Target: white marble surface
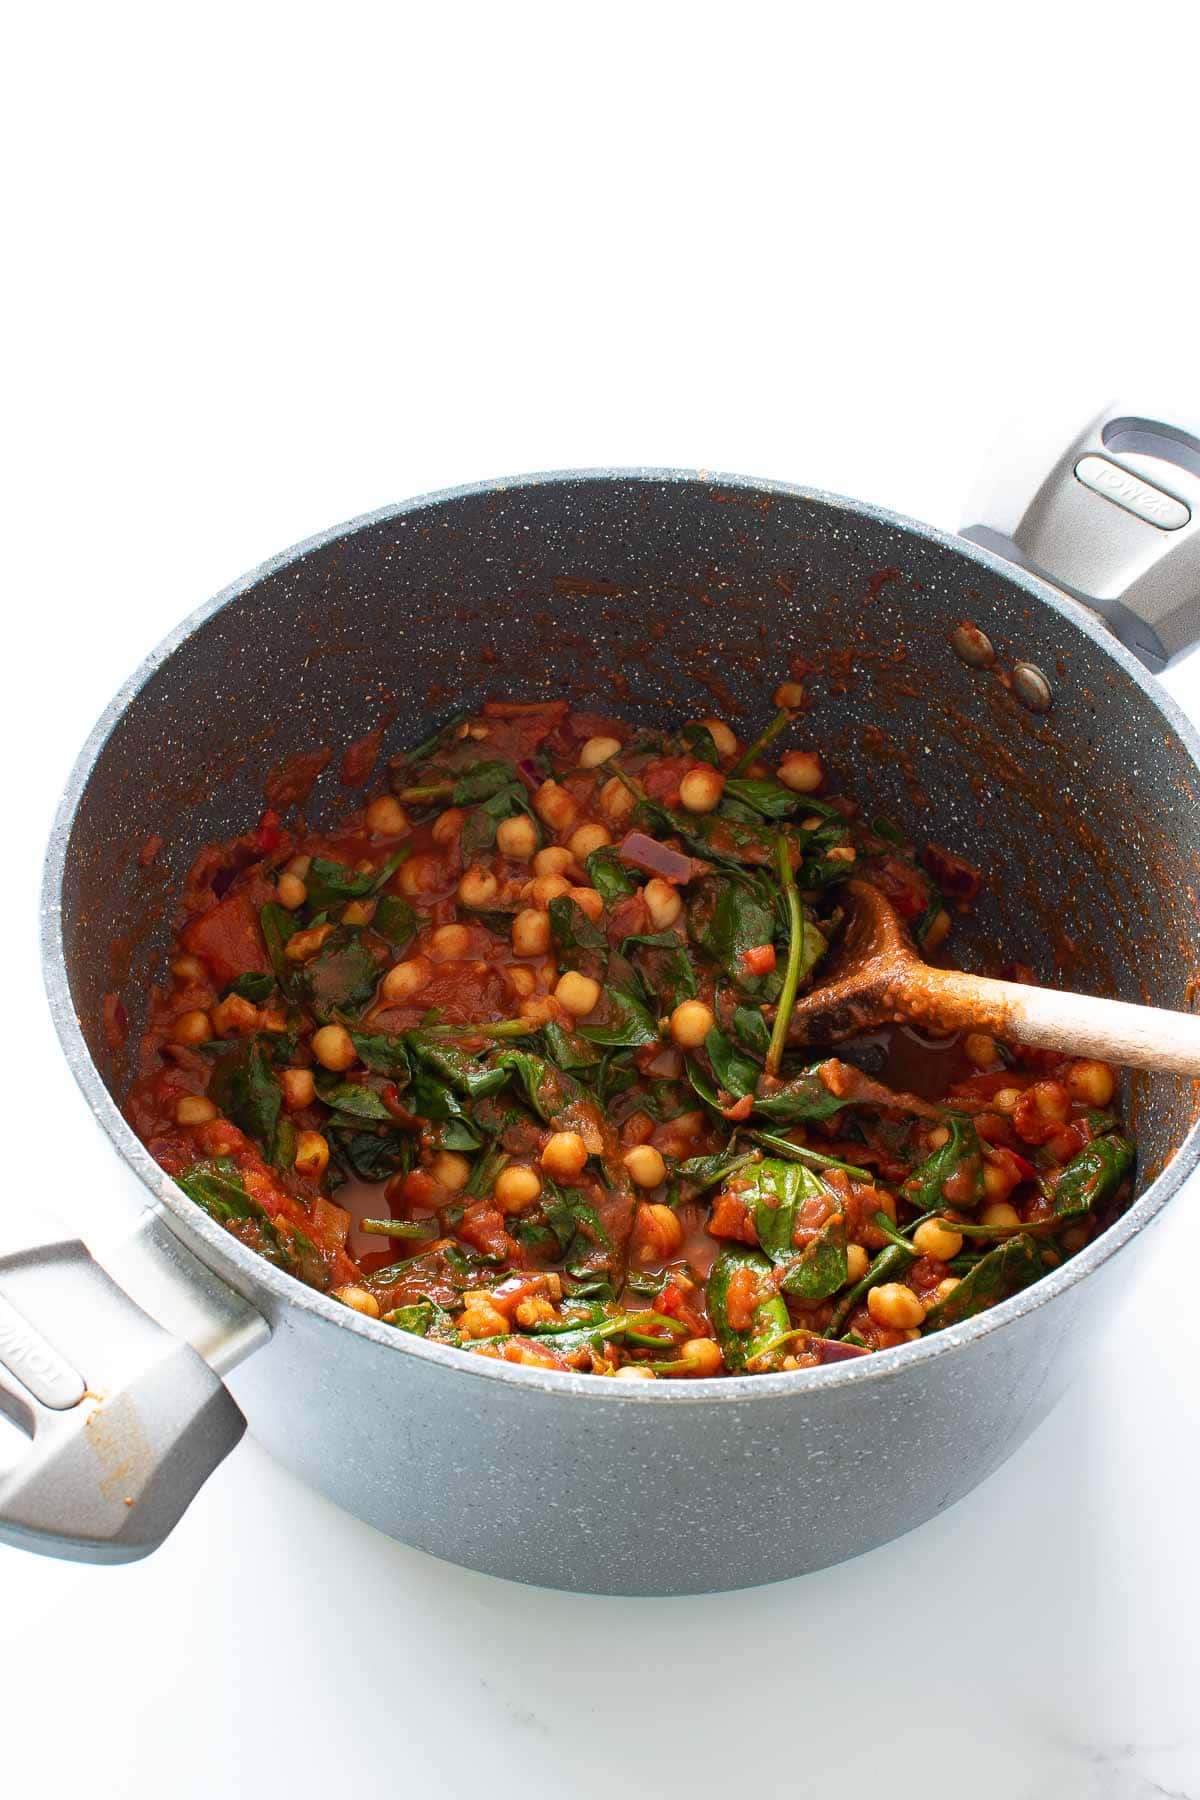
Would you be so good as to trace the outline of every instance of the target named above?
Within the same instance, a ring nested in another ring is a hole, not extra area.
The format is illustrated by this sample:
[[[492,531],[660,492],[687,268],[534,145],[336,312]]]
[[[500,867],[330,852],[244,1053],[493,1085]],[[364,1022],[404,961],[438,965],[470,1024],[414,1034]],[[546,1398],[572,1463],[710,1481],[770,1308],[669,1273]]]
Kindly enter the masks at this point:
[[[701,8],[505,9],[286,9],[216,0],[205,8],[26,9],[5,111],[21,142],[6,407],[15,451],[7,481],[4,926],[7,935],[3,1207],[47,1202],[97,1228],[130,1204],[130,1186],[83,1112],[48,1029],[31,941],[34,882],[53,799],[87,726],[148,645],[205,595],[286,542],[383,501],[479,475],[613,461],[743,468],[858,493],[952,526],[1001,414],[1043,439],[1116,389],[1157,392],[1199,415],[1180,191],[1147,173],[1190,168],[1196,11],[1164,5],[1145,39],[1075,30],[1067,8],[797,10],[785,23],[750,5],[710,23]],[[734,1796],[891,1794],[919,1800],[1129,1800],[1200,1795],[1198,1433],[1200,1192],[1180,1195],[1095,1363],[1057,1412],[994,1479],[935,1523],[846,1567],[766,1590],[672,1602],[589,1599],[516,1588],[454,1569],[387,1541],[304,1489],[248,1440],[218,1472],[161,1553],[131,1569],[96,1571],[0,1550],[0,1792],[40,1800],[210,1800],[216,1796],[606,1795],[616,1789]],[[1086,180],[1078,149],[1103,134],[1102,97],[1120,101],[1103,180]],[[1195,663],[1173,680],[1200,717]],[[1133,292],[1124,271],[1136,258],[1154,282]]]

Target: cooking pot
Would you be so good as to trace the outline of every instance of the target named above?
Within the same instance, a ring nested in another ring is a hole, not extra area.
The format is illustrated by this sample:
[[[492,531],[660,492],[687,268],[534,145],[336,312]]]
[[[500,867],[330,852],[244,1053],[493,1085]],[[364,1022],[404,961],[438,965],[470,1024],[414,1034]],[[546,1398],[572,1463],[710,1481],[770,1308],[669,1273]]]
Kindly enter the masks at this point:
[[[494,695],[561,697],[654,725],[718,711],[750,738],[770,715],[772,690],[796,655],[815,667],[805,731],[852,791],[982,866],[985,897],[955,947],[968,963],[1001,946],[1039,977],[1183,1008],[1200,955],[1195,889],[1200,848],[1200,741],[1143,665],[1160,666],[1194,637],[1200,612],[1200,443],[1125,409],[1089,425],[1042,483],[958,537],[819,491],[704,473],[638,469],[557,474],[483,484],[416,500],[337,527],[268,562],[195,613],[149,657],[98,722],[73,771],[49,843],[42,947],[51,1007],[66,1056],[98,1121],[147,1189],[147,1209],[113,1274],[39,1218],[6,1220],[0,1250],[0,1401],[31,1442],[0,1482],[0,1530],[25,1548],[95,1561],[131,1560],[156,1547],[249,1420],[272,1454],[361,1518],[440,1557],[520,1581],[608,1593],[684,1593],[760,1583],[833,1564],[904,1532],[963,1496],[1014,1450],[1059,1398],[1129,1282],[1144,1236],[1198,1160],[1190,1082],[1138,1076],[1124,1099],[1141,1146],[1140,1193],[1126,1214],[1082,1253],[1012,1300],[928,1339],[822,1370],[674,1383],[611,1382],[490,1361],[400,1332],[349,1310],[256,1257],[194,1206],[150,1158],[119,1110],[145,1005],[169,938],[171,901],[199,844],[237,832],[259,813],[266,772],[292,752],[351,741],[389,718],[388,749],[415,742],[452,710]],[[321,825],[347,805],[332,773],[317,785],[312,818]]]

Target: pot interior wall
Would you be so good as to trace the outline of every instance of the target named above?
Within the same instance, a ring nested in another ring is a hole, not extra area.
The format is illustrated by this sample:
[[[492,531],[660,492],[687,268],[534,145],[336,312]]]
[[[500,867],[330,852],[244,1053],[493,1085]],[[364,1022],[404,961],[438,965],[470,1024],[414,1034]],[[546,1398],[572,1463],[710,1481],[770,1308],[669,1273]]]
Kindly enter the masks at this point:
[[[976,916],[951,942],[966,965],[995,968],[999,953],[1029,963],[1040,979],[1175,1007],[1186,1005],[1199,956],[1196,766],[1150,698],[1070,620],[1009,579],[883,517],[791,490],[629,474],[544,481],[461,494],[364,524],[269,570],[218,610],[151,673],[110,734],[83,793],[71,833],[63,895],[64,937],[73,996],[93,1058],[118,1099],[130,1076],[146,983],[160,973],[172,898],[200,844],[245,828],[261,811],[264,776],[287,755],[330,743],[336,750],[387,720],[384,759],[456,710],[489,696],[568,696],[578,705],[654,724],[718,712],[748,738],[771,716],[773,687],[801,657],[812,703],[793,740],[821,748],[840,785],[915,834],[961,852],[984,870],[984,898]],[[1133,1098],[1145,1183],[1180,1142],[1192,1120],[1192,1084],[1171,1077],[1137,1078]],[[1004,677],[1018,660],[1038,665],[1053,687],[1053,710],[1040,716],[1019,705]],[[998,653],[992,671],[967,666],[950,646],[951,629],[965,618],[987,631]],[[334,760],[315,790],[309,816],[326,821],[350,806]],[[130,1025],[124,1048],[105,1027],[104,996],[119,993]],[[138,855],[154,836],[164,841],[147,868]]]

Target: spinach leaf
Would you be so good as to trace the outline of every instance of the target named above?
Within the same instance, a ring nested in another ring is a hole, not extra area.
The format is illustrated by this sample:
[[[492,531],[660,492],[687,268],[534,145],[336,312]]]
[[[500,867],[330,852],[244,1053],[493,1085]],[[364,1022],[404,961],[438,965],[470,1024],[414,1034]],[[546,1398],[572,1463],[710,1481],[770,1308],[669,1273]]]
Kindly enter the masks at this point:
[[[873,1260],[865,1276],[840,1298],[826,1330],[826,1335],[834,1337],[846,1319],[864,1299],[872,1288],[886,1282],[899,1281],[916,1260],[916,1252],[894,1243],[889,1243]]]
[[[688,926],[692,941],[723,970],[740,990],[773,998],[783,983],[778,972],[765,977],[751,977],[742,961],[746,951],[775,941],[776,923],[773,900],[758,884],[717,877],[706,877],[690,885],[688,905]]]
[[[806,1302],[815,1302],[829,1297],[840,1289],[846,1281],[848,1268],[846,1225],[844,1215],[835,1212],[824,1224],[817,1235],[791,1264],[781,1283],[782,1290]]]
[[[902,1196],[920,1212],[940,1211],[947,1205],[968,1209],[977,1204],[984,1194],[983,1161],[979,1139],[973,1120],[965,1115],[953,1113],[947,1116],[946,1125],[950,1133],[948,1141],[929,1156],[904,1182],[901,1189]]]
[[[759,1065],[745,1057],[715,1025],[708,1034],[704,1047],[718,1085],[736,1100],[754,1092],[762,1072]]]
[[[326,1023],[335,1011],[357,1011],[373,997],[381,966],[365,942],[358,928],[338,926],[325,941],[315,956],[302,966],[296,981],[297,990],[319,1020]]]
[[[416,1031],[409,1034],[407,1040],[411,1053],[423,1067],[439,1077],[457,1092],[472,1100],[478,1100],[497,1092],[504,1086],[507,1078],[504,1070],[489,1066],[446,1041]]]
[[[557,951],[580,949],[606,953],[608,948],[606,936],[588,917],[577,903],[566,894],[551,900],[548,910],[553,940]]]
[[[351,1081],[323,1070],[316,1072],[316,1090],[320,1099],[335,1112],[351,1120],[393,1124],[392,1116],[378,1094],[360,1082]]]
[[[226,994],[236,995],[258,1005],[263,1004],[274,990],[277,981],[273,974],[255,972],[251,971],[241,975],[225,989]]]
[[[628,991],[615,987],[605,987],[599,1009],[606,1015],[603,1021],[579,1027],[579,1034],[590,1043],[616,1047],[636,1047],[659,1042],[659,1034],[656,1023],[644,1005]]]
[[[1129,1139],[1117,1134],[1096,1139],[1081,1151],[1063,1168],[1056,1181],[1043,1183],[1043,1190],[1051,1200],[1056,1215],[1060,1220],[1080,1217],[1112,1198],[1134,1165],[1135,1147]]]
[[[980,1258],[959,1281],[957,1286],[926,1313],[922,1330],[933,1331],[960,1322],[1012,1295],[1038,1278],[1044,1270],[1036,1240],[1026,1235],[1007,1239]]]
[[[541,1035],[547,1058],[560,1068],[567,1071],[577,1071],[596,1067],[602,1060],[601,1053],[575,1030],[569,1029],[557,1023],[551,1023],[544,1028]]]
[[[410,904],[401,896],[385,894],[378,901],[371,922],[371,929],[386,940],[395,952],[409,942],[416,932],[417,926],[416,914]]]
[[[515,1078],[523,1087],[532,1108],[544,1123],[548,1123],[553,1115],[561,1111],[568,1100],[582,1092],[577,1083],[562,1073],[544,1058],[525,1050],[512,1048],[492,1053],[488,1060],[490,1067],[503,1069],[510,1078]]]
[[[215,1063],[210,1092],[220,1111],[256,1143],[267,1161],[274,1161],[277,1129],[282,1105],[282,1094],[272,1072],[271,1063],[258,1039],[241,1043],[222,1054]]]
[[[801,1164],[773,1159],[765,1159],[746,1170],[739,1183],[742,1198],[751,1209],[760,1247],[773,1263],[780,1266],[790,1263],[796,1255],[793,1239],[799,1210],[806,1200],[827,1192],[819,1178]]]
[[[399,1132],[381,1133],[366,1130],[338,1129],[338,1118],[331,1121],[326,1133],[330,1146],[332,1159],[345,1179],[354,1178],[370,1183],[382,1182],[398,1171],[406,1171],[413,1166],[413,1138]]]
[[[187,1196],[217,1222],[228,1227],[246,1225],[251,1227],[254,1240],[250,1246],[277,1266],[294,1270],[299,1259],[290,1231],[285,1233],[276,1226],[264,1207],[249,1194],[235,1162],[229,1158],[199,1160],[175,1179]]]
[[[589,854],[586,860],[586,868],[590,885],[599,892],[606,905],[635,892],[636,883],[624,865],[619,861],[616,851],[610,847],[603,847]]]
[[[792,816],[808,799],[773,779],[755,779],[743,777],[727,779],[724,790],[724,797],[737,802],[766,819],[782,819]]]
[[[296,971],[295,966],[286,959],[285,946],[299,926],[292,912],[275,902],[269,902],[260,909],[260,926],[277,981],[286,992]]]
[[[685,725],[679,734],[682,744],[692,755],[714,767],[720,767],[721,756],[711,732],[706,725],[694,722]]]
[[[460,841],[463,862],[469,862],[494,845],[499,823],[522,810],[538,823],[530,805],[526,789],[513,770],[513,780],[474,806],[464,825]]]
[[[742,1370],[779,1337],[788,1331],[790,1323],[785,1303],[776,1290],[771,1279],[771,1264],[761,1252],[739,1245],[727,1245],[718,1253],[707,1283],[708,1311],[727,1367],[732,1371]],[[743,1287],[748,1283],[745,1271],[753,1278],[757,1291],[749,1327],[736,1330],[729,1318],[729,1297],[731,1282]]]
[[[309,916],[330,911],[350,900],[363,898],[380,890],[410,851],[406,847],[397,851],[377,870],[360,872],[328,858],[314,857],[305,878],[307,894],[306,909]]]
[[[698,996],[699,988],[694,968],[683,937],[673,930],[630,936],[622,941],[620,955],[631,961],[644,987],[657,1003],[660,1011],[671,1011],[683,999]]]
[[[760,1007],[742,1004],[736,1007],[732,1016],[732,1027],[735,1038],[760,1061],[765,1055],[770,1043],[770,1031]]]
[[[510,761],[493,760],[475,764],[458,777],[454,783],[452,794],[453,805],[462,807],[488,801],[510,789],[524,790],[518,770]]]
[[[674,1205],[684,1198],[696,1198],[719,1183],[724,1184],[731,1174],[755,1162],[756,1153],[752,1151],[735,1151],[732,1143],[723,1150],[709,1155],[690,1158],[679,1162],[674,1168],[669,1202]]]
[[[829,1117],[846,1105],[846,1101],[831,1093],[821,1078],[820,1069],[824,1065],[817,1063],[789,1077],[770,1093],[759,1093],[755,1101],[754,1112],[765,1116],[777,1124],[790,1125],[807,1121],[818,1121]]]
[[[410,1072],[410,1061],[404,1038],[398,1035],[384,1034],[368,1034],[351,1030],[350,1036],[360,1060],[366,1067],[374,1072],[389,1075],[403,1082],[407,1080]]]

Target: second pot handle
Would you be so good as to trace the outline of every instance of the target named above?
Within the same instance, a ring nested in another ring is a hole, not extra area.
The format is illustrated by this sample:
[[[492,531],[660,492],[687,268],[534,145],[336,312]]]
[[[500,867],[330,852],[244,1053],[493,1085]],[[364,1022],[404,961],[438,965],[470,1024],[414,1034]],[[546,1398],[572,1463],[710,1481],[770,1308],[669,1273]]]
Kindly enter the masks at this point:
[[[134,1292],[174,1287],[173,1323],[187,1338],[162,1327],[102,1268],[77,1236],[47,1232],[44,1213],[19,1221],[10,1210],[0,1217],[0,1409],[30,1441],[0,1472],[0,1541],[61,1558],[108,1563],[132,1561],[158,1547],[208,1476],[238,1442],[246,1422],[218,1374],[267,1338],[267,1326],[254,1309],[219,1283],[152,1213],[145,1213],[132,1239],[118,1249],[118,1267],[129,1266]]]
[[[1042,480],[1016,482],[1002,469],[977,500],[977,515],[961,535],[1044,578],[1101,614],[1130,650],[1156,671],[1200,638],[1200,435],[1123,404],[1107,408],[1071,441]]]

